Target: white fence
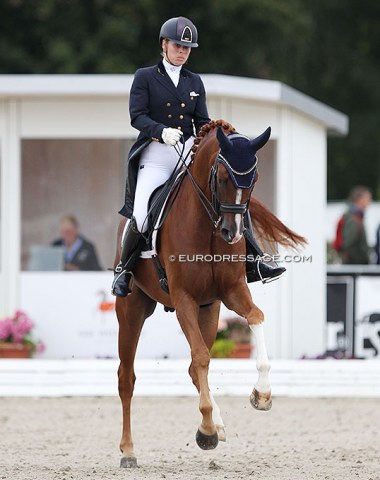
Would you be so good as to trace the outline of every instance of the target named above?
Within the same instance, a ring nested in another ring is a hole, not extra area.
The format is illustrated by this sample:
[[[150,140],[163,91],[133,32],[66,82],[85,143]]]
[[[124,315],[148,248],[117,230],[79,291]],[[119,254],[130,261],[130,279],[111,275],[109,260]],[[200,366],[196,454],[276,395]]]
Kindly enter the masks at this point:
[[[34,360],[0,360],[0,396],[46,396],[50,397],[69,396],[118,396],[117,385],[118,360]],[[271,376],[273,396],[308,397],[380,397],[380,360],[324,360],[282,361],[272,361]],[[135,366],[137,379],[135,391],[136,396],[193,396],[198,395],[187,372],[190,360],[138,360]],[[255,360],[237,360],[212,360],[209,377],[211,389],[215,395],[248,396],[257,378]]]

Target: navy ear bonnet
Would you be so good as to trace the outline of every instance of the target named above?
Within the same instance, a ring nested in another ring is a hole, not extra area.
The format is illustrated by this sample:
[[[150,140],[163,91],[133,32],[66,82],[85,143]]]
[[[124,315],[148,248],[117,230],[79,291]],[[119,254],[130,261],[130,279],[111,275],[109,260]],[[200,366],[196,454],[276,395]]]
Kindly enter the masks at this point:
[[[230,176],[236,188],[251,188],[257,178],[257,159],[256,152],[266,144],[269,139],[271,131],[270,126],[265,132],[255,139],[251,140],[247,137],[236,133],[226,136],[219,126],[217,132],[217,137],[220,147],[220,152],[218,156],[218,161],[223,164]]]

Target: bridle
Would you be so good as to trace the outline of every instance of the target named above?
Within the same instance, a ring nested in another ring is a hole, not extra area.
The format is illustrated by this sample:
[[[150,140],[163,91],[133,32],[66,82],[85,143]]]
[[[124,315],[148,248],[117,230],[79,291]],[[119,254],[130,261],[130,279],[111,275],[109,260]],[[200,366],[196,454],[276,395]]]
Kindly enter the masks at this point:
[[[183,158],[184,144],[183,145],[182,152],[176,151],[180,154],[178,163],[182,162],[187,174],[198,197],[215,228],[217,228],[222,218],[222,213],[230,213],[244,215],[248,209],[250,200],[251,193],[255,183],[256,175],[253,175],[251,184],[246,188],[250,188],[248,199],[244,204],[232,204],[219,201],[217,191],[217,182],[216,182],[219,163],[223,164],[232,180],[237,187],[234,175],[243,176],[248,174],[256,169],[258,160],[256,154],[254,163],[247,171],[240,172],[233,168],[225,157],[221,153],[221,149],[219,149],[213,165],[210,171],[209,178],[209,185],[212,197],[211,203],[194,178],[189,168],[186,164],[186,160],[187,156]],[[229,135],[229,139],[242,138],[249,140],[246,136],[237,133]]]
[[[255,154],[255,160],[252,166],[245,171],[240,172],[233,168],[226,158],[221,153],[221,148],[219,150],[213,165],[210,171],[209,180],[209,185],[212,197],[212,206],[214,210],[219,216],[223,213],[231,213],[244,215],[249,207],[250,198],[254,185],[256,175],[253,175],[251,184],[248,187],[244,187],[250,189],[248,199],[245,203],[239,204],[232,204],[219,201],[217,193],[217,182],[216,182],[219,163],[221,163],[226,169],[230,177],[238,189],[239,187],[234,176],[244,176],[254,171],[257,167],[258,158]],[[250,139],[240,134],[232,134],[228,136],[230,139],[239,138]]]

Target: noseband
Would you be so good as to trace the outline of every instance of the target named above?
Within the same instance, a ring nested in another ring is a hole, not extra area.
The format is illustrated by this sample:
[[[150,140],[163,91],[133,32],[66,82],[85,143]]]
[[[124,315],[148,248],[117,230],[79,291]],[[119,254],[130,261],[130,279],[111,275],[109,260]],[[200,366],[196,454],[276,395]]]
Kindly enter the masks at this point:
[[[223,213],[231,213],[244,215],[249,206],[250,198],[249,194],[248,199],[244,204],[235,204],[219,202],[217,194],[217,184],[216,182],[219,163],[223,164],[236,187],[241,188],[235,176],[244,176],[253,172],[257,167],[258,158],[255,154],[255,160],[252,166],[248,169],[246,171],[240,172],[233,168],[226,158],[221,153],[221,148],[219,150],[214,163],[210,171],[209,184],[212,196],[212,205],[215,212],[219,215]],[[249,140],[248,138],[240,134],[232,134],[228,136],[230,139],[239,138],[243,138]],[[244,188],[249,188],[251,194],[255,182],[256,172],[252,177],[251,185]]]

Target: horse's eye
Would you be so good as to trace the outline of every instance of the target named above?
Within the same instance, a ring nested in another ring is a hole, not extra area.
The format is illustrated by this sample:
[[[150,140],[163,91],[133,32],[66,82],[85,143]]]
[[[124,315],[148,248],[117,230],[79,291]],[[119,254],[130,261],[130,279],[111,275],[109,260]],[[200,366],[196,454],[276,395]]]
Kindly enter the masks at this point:
[[[223,185],[223,186],[227,184],[227,178],[219,177],[218,178],[218,183],[219,185]]]

